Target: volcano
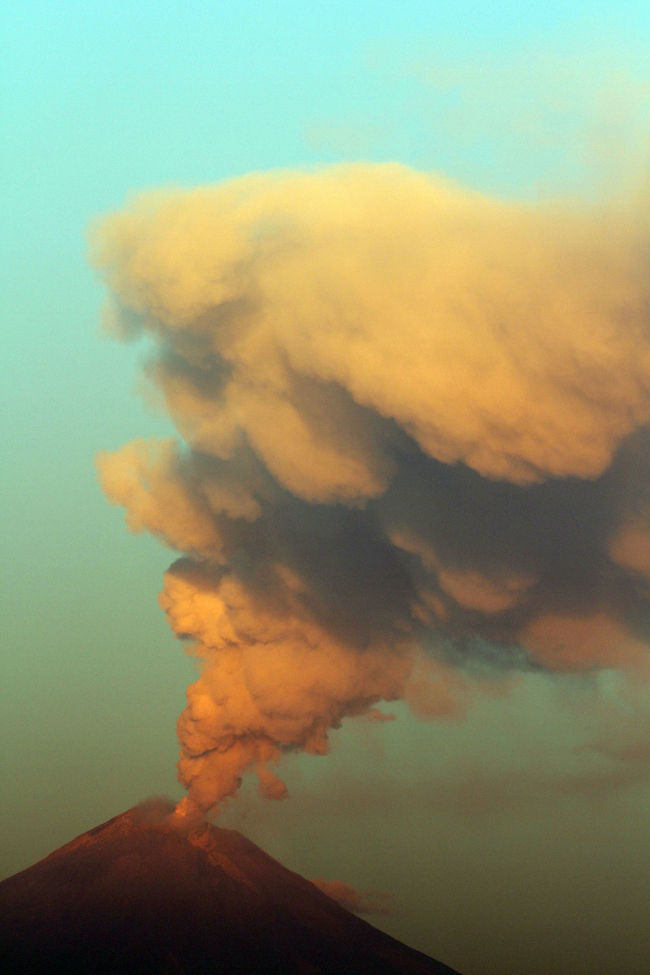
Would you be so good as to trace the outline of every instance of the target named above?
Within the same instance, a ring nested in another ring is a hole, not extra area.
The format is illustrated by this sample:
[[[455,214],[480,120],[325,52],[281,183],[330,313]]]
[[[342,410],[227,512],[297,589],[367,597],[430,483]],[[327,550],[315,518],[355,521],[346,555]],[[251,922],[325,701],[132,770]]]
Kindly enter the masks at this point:
[[[338,905],[310,882],[281,865],[236,831],[215,827],[204,820],[178,815],[171,804],[156,801],[130,810],[76,838],[36,864],[0,884],[0,961],[5,971],[28,973],[163,973],[171,975],[397,975],[457,975],[452,969],[392,939]]]

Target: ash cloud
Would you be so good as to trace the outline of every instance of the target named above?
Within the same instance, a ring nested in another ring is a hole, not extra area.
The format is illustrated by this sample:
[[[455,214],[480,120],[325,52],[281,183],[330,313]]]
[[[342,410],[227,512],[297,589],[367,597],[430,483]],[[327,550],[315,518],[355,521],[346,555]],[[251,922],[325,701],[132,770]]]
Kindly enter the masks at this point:
[[[345,882],[335,880],[327,881],[320,879],[312,879],[311,882],[330,898],[349,911],[361,915],[367,914],[382,915],[394,913],[390,895],[386,892],[381,891],[367,890],[360,891]]]
[[[175,633],[191,642],[203,669],[179,721],[180,778],[196,805],[207,810],[237,791],[244,771],[256,770],[263,794],[279,799],[287,792],[275,768],[285,750],[327,753],[329,732],[346,717],[369,712],[378,701],[405,698],[420,712],[447,717],[463,711],[468,681],[492,683],[522,669],[578,672],[610,667],[647,673],[650,612],[650,306],[647,283],[648,225],[646,204],[594,209],[501,203],[398,165],[353,165],[315,172],[255,174],[214,187],[145,194],[96,224],[91,253],[111,292],[111,328],[118,337],[147,336],[153,345],[146,371],[180,434],[180,440],[136,441],[97,459],[102,484],[110,501],[124,506],[131,530],[151,532],[182,555],[166,574],[160,602]]]

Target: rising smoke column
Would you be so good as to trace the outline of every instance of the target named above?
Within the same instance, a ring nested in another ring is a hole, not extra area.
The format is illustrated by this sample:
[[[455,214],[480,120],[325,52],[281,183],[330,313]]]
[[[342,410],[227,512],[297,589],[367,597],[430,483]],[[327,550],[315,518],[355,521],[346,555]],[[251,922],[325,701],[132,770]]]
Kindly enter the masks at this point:
[[[326,753],[329,731],[350,715],[371,713],[376,702],[403,697],[434,716],[458,708],[466,681],[531,668],[555,672],[647,667],[650,576],[650,306],[647,282],[648,222],[644,207],[601,210],[501,203],[397,165],[354,165],[307,173],[280,172],[247,176],[213,187],[145,194],[95,226],[91,258],[111,290],[110,328],[117,337],[147,336],[151,345],[146,372],[179,432],[180,440],[136,441],[97,460],[103,487],[110,501],[124,506],[130,529],[150,532],[181,554],[166,574],[160,601],[172,628],[204,663],[179,721],[180,779],[203,810],[236,792],[246,769],[255,769],[264,795],[281,798],[287,791],[273,769],[285,750]]]

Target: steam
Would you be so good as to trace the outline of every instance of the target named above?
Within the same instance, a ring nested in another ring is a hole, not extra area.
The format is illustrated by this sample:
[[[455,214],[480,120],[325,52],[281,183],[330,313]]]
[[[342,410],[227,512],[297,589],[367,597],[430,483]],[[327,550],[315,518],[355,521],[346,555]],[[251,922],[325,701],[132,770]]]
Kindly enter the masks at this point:
[[[560,672],[612,667],[647,671],[650,570],[650,325],[647,278],[648,222],[642,206],[595,211],[499,203],[397,165],[354,165],[315,172],[257,174],[208,188],[147,194],[100,222],[93,233],[93,259],[112,292],[109,328],[120,338],[147,336],[152,346],[146,374],[180,433],[181,441],[136,441],[97,460],[103,488],[111,501],[124,506],[130,529],[150,532],[183,555],[167,571],[160,600],[172,628],[203,663],[178,724],[181,753],[179,776],[194,803],[206,811],[237,791],[244,771],[256,770],[263,794],[278,799],[287,793],[274,768],[286,750],[327,753],[329,732],[349,716],[372,712],[376,703],[406,697],[419,712],[447,717],[463,710],[471,687],[531,668]]]

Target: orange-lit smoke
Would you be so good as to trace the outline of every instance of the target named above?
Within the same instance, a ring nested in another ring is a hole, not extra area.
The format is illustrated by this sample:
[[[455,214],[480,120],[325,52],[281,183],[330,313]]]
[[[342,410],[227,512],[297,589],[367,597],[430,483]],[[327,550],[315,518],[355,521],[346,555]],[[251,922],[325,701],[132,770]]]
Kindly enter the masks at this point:
[[[160,601],[176,634],[190,639],[204,666],[179,723],[181,781],[204,810],[236,791],[247,768],[256,770],[264,795],[281,798],[286,790],[273,769],[285,750],[327,751],[329,730],[380,701],[404,696],[425,713],[451,715],[463,709],[467,682],[532,667],[557,671],[646,666],[648,645],[648,513],[650,509],[650,306],[647,282],[648,223],[644,206],[596,210],[501,203],[397,165],[354,165],[314,172],[257,174],[208,188],[147,194],[100,222],[93,233],[93,259],[112,292],[109,328],[121,337],[147,336],[152,344],[147,370],[183,440],[137,441],[98,459],[103,487],[110,500],[125,507],[131,530],[151,532],[184,556],[168,571]]]
[[[319,879],[312,879],[312,883],[333,900],[349,911],[359,914],[391,914],[390,895],[384,892],[369,890],[360,891],[348,884],[340,881],[327,881]]]

